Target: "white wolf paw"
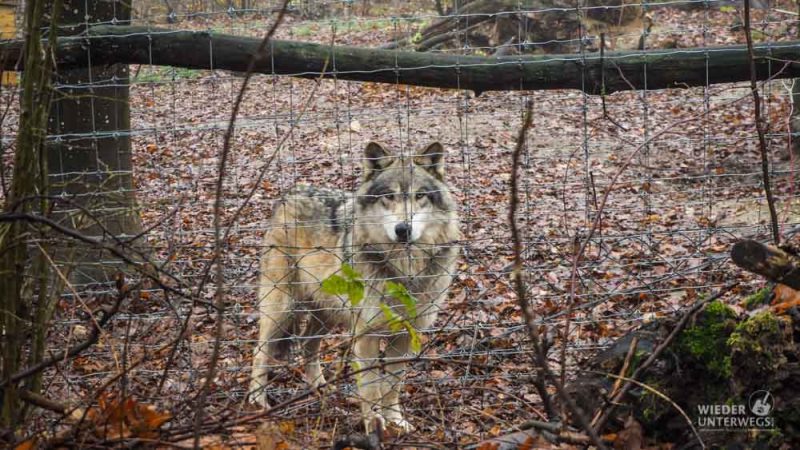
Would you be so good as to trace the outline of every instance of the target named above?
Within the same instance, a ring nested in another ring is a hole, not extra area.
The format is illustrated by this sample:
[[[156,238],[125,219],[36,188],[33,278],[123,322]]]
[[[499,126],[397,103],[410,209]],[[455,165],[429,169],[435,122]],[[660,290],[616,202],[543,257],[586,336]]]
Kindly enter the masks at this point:
[[[270,407],[267,398],[266,391],[265,387],[258,383],[252,382],[250,386],[248,393],[248,401],[252,404],[262,407],[266,409]]]
[[[413,425],[404,418],[402,417],[398,417],[393,419],[389,419],[389,423],[388,428],[395,428],[402,434],[406,434],[411,433],[414,429]]]
[[[396,413],[392,414],[387,414],[387,418],[383,414],[374,413],[364,419],[365,428],[368,434],[373,433],[378,426],[381,431],[387,431],[391,434],[395,435],[402,434],[406,434],[414,431],[413,425],[400,415]]]

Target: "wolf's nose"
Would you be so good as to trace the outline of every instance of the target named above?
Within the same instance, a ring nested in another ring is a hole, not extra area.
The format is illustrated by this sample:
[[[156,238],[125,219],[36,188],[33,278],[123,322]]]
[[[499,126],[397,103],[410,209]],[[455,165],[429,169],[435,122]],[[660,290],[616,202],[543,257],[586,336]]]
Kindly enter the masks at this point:
[[[406,222],[401,222],[396,225],[395,230],[397,237],[398,242],[408,242],[411,234],[411,225]]]

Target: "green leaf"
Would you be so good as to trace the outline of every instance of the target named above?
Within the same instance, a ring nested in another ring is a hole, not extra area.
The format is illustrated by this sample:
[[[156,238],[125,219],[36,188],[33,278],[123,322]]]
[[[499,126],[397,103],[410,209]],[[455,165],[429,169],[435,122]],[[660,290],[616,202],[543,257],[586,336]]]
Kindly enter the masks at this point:
[[[387,304],[381,303],[379,305],[383,313],[388,325],[389,329],[393,332],[398,332],[403,330],[404,326],[403,321]]]
[[[323,292],[332,295],[343,295],[347,294],[348,290],[348,281],[338,275],[334,274],[324,280],[321,284],[321,288]]]
[[[360,361],[356,360],[350,360],[349,363],[351,369],[354,373],[356,383],[360,386],[362,383],[364,374],[362,371],[363,367]]]
[[[417,316],[417,311],[416,306],[418,301],[414,296],[410,294],[405,286],[401,284],[389,281],[386,284],[386,294],[400,301],[405,307],[409,319],[414,320]]]
[[[342,296],[346,296],[353,306],[357,306],[364,297],[365,287],[362,279],[360,278],[360,274],[347,264],[342,264],[341,270],[345,277],[334,274],[325,279],[321,284],[321,288],[323,292],[331,295]]]
[[[364,291],[365,291],[363,282],[359,280],[354,280],[347,283],[349,283],[347,291],[347,295],[350,301],[353,306],[357,306],[361,301],[364,297]]]
[[[410,348],[412,352],[417,353],[421,352],[421,341],[419,335],[417,331],[409,321],[404,321],[405,327],[409,334],[410,338]]]
[[[397,315],[389,306],[384,303],[379,304],[379,305],[386,319],[389,329],[393,332],[399,332],[404,329],[408,332],[410,340],[409,342],[410,348],[414,353],[419,353],[421,350],[421,340],[418,332],[408,319],[406,320]]]
[[[349,280],[360,280],[361,276],[353,267],[345,263],[343,263],[341,267],[341,271],[345,276]]]

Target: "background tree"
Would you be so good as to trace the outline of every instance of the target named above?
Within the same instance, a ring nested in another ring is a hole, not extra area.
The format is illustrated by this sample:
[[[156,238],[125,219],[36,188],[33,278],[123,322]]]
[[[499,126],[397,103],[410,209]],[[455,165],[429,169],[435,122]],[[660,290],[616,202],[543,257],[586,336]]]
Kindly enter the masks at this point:
[[[50,175],[50,194],[70,199],[59,208],[57,218],[65,225],[92,236],[117,236],[123,239],[137,235],[141,229],[133,186],[130,133],[129,81],[128,66],[124,64],[88,65],[78,68],[60,68],[55,75],[55,90],[48,123],[48,134],[55,137],[48,142],[47,162]],[[130,22],[130,3],[118,0],[109,1],[91,0],[65,0],[61,9],[61,33],[67,35],[85,33],[86,25],[99,22],[125,24]],[[107,282],[115,268],[103,264],[104,255],[97,250],[86,247],[60,248],[56,256],[76,283]],[[91,44],[85,47],[86,56],[91,60],[94,50]]]

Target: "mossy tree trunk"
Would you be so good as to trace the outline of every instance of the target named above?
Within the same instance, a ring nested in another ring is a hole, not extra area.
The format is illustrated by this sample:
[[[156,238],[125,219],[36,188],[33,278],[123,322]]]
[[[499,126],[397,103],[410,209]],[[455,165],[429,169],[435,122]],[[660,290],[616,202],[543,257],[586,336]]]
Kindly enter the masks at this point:
[[[36,341],[28,348],[25,344],[34,336],[43,336],[46,317],[51,304],[48,292],[48,267],[45,261],[46,246],[43,242],[44,231],[26,222],[3,222],[0,228],[0,331],[2,329],[0,379],[5,381],[18,371],[27,351],[29,363],[43,352]],[[25,63],[21,86],[22,90],[19,129],[17,135],[12,182],[4,207],[5,212],[44,214],[47,210],[47,199],[40,194],[47,192],[47,176],[45,158],[46,129],[49,99],[51,94],[50,79],[52,56],[42,48],[41,32],[44,16],[47,11],[46,0],[27,0],[25,14]],[[38,390],[39,380],[33,377],[23,385],[11,383],[3,387],[0,426],[6,429],[16,429],[25,412],[20,403],[19,388]],[[57,23],[56,13],[50,20]],[[33,238],[40,242],[33,246]]]
[[[796,157],[800,155],[800,79],[794,79],[793,82],[791,99],[793,107],[790,119],[790,129],[792,146],[790,150],[794,155],[787,155],[787,157]],[[800,15],[800,2],[798,2],[798,12]],[[798,30],[798,34],[800,34],[800,30]]]
[[[84,67],[61,68],[57,74],[55,96],[52,103],[48,131],[51,136],[48,153],[48,165],[51,176],[50,195],[60,195],[70,199],[70,204],[63,205],[56,217],[63,223],[86,234],[97,237],[113,235],[122,237],[136,235],[141,229],[133,187],[130,133],[129,80],[128,66],[122,64],[92,65],[95,50],[91,42],[83,48],[87,63]],[[118,0],[63,0],[61,34],[73,35],[85,32],[87,26],[98,22],[124,25],[130,22],[130,2]],[[119,269],[118,264],[96,249],[85,247],[60,248],[56,255],[72,281],[79,284],[110,281],[114,272]]]

